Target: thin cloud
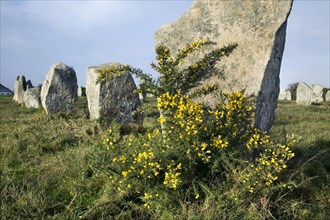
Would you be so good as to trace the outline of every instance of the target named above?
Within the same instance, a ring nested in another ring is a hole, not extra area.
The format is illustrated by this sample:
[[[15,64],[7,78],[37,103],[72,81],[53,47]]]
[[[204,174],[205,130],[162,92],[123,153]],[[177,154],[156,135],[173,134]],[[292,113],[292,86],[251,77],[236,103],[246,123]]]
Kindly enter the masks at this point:
[[[191,1],[95,1],[6,1],[0,0],[1,8],[1,78],[6,85],[11,85],[17,75],[23,73],[37,83],[42,81],[50,65],[57,62],[62,62],[75,67],[81,86],[85,81],[85,71],[87,66],[100,64],[104,62],[115,61],[127,63],[151,72],[150,63],[154,58],[154,32],[162,25],[172,22],[183,14],[193,2]],[[327,82],[329,71],[329,1],[294,1],[294,5],[289,19],[287,31],[287,40],[283,59],[281,75],[282,85],[303,79],[308,83],[307,78],[314,81]],[[309,72],[313,72],[313,77],[309,76]],[[290,77],[291,73],[295,77]]]
[[[109,25],[109,23],[114,22],[115,18],[122,12],[122,8],[118,2],[114,1],[24,1],[19,4],[11,3],[4,4],[3,7],[4,17],[8,17],[13,20],[26,20],[40,27],[53,30],[64,33],[73,32],[86,32],[91,31],[93,27],[105,25]]]

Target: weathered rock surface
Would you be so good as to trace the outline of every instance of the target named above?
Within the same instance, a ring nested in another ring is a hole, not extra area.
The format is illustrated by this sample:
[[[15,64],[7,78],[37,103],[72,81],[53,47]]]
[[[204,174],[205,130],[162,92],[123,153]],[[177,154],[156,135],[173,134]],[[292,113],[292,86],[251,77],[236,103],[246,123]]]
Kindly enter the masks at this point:
[[[257,107],[255,117],[255,126],[263,130],[268,131],[272,125],[277,105],[279,90],[279,75],[285,42],[287,19],[291,10],[292,4],[292,0],[284,1],[279,0],[265,1],[252,0],[248,1],[234,0],[230,1],[218,0],[195,0],[190,8],[184,15],[174,22],[163,27],[155,33],[156,44],[164,44],[170,47],[171,51],[176,51],[187,43],[202,38],[206,38],[211,40],[217,42],[219,47],[237,42],[238,46],[228,57],[221,60],[216,66],[216,70],[211,73],[205,73],[204,79],[200,82],[201,86],[212,84],[216,84],[223,91],[227,92],[245,89],[245,94],[258,96],[257,101]],[[208,95],[204,100],[209,103],[216,103],[217,99],[215,95]]]
[[[324,87],[320,85],[316,84],[315,84],[311,85],[311,86],[313,93],[312,103],[320,103],[324,101],[322,95],[323,97],[323,91]]]
[[[47,114],[49,114],[61,111],[67,112],[71,110],[73,104],[77,97],[77,81],[76,74],[73,68],[69,67],[62,63],[52,65],[50,69],[42,86],[41,93],[41,103]]]
[[[26,83],[25,76],[18,76],[14,84],[14,93],[13,100],[21,104],[22,102],[23,104],[24,94],[24,93],[26,89]]]
[[[303,82],[299,82],[296,92],[296,103],[299,104],[303,105],[318,104],[324,101],[323,96],[323,91],[324,87],[320,85],[316,84],[314,84],[310,86]]]
[[[289,101],[293,100],[292,99],[291,94],[291,92],[287,90],[280,90],[280,91],[279,95],[278,100]]]
[[[119,76],[115,76],[109,80],[97,83],[98,75],[97,70],[105,68],[116,63],[107,63],[92,67],[88,67],[86,71],[86,91],[90,116],[91,119],[100,119],[110,122],[115,121],[123,124],[128,123],[137,123],[141,122],[141,118],[133,116],[132,114],[137,108],[141,104],[138,93],[133,93],[137,88],[133,78],[130,73],[125,73]]]
[[[24,103],[26,107],[31,108],[42,108],[41,101],[40,97],[41,87],[35,87],[33,88],[29,88],[25,91],[24,96]]]
[[[330,101],[330,90],[328,90],[325,95],[325,101]]]
[[[291,91],[286,91],[286,99],[287,101],[291,101],[292,100],[292,96]]]
[[[305,83],[300,81],[297,87],[296,94],[296,102],[297,104],[306,105],[310,105],[312,103],[313,99],[313,92],[312,88]]]

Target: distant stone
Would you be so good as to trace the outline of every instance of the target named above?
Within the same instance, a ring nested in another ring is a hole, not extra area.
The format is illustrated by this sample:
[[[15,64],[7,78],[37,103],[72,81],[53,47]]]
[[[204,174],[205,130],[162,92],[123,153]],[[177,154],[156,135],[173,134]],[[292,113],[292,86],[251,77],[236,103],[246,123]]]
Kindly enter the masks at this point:
[[[28,80],[26,83],[26,89],[33,88],[33,86],[31,80]]]
[[[325,101],[328,101],[326,102],[330,101],[330,90],[328,90],[325,95]]]
[[[299,83],[293,83],[289,85],[287,91],[290,91],[291,95],[291,100],[292,100],[296,101],[296,97],[297,89]]]
[[[82,96],[86,96],[86,87],[79,86],[78,89],[77,94],[79,97]]]
[[[296,94],[296,102],[297,104],[306,105],[310,105],[312,103],[313,99],[313,92],[312,88],[305,83],[300,81],[297,87]]]
[[[320,85],[314,84],[310,86],[303,82],[300,82],[297,87],[296,92],[296,103],[299,104],[306,105],[315,104],[319,104],[324,101],[323,95],[323,91],[324,87]]]
[[[278,100],[285,100],[286,94],[285,95],[285,90],[283,90],[281,89],[279,93]]]
[[[291,91],[286,91],[286,99],[287,101],[291,101],[292,100],[292,96]]]
[[[188,43],[202,38],[206,38],[216,42],[219,47],[237,42],[238,46],[228,57],[224,57],[216,66],[216,71],[206,73],[200,81],[200,85],[203,86],[214,84],[218,86],[219,90],[225,92],[245,90],[245,94],[257,96],[257,103],[255,117],[255,126],[262,130],[267,131],[269,130],[274,120],[279,91],[279,76],[283,52],[285,43],[287,20],[291,10],[292,4],[292,0],[280,1],[281,0],[263,1],[241,1],[237,0],[233,1],[217,0],[208,1],[202,0],[195,0],[192,5],[184,15],[172,23],[161,27],[155,34],[156,45],[165,44],[174,52],[183,47]],[[203,101],[213,105],[217,103],[218,99],[216,93],[203,97]]]
[[[280,90],[279,96],[278,100],[289,101],[291,101],[292,100],[291,93],[290,91],[286,90]]]
[[[60,111],[67,112],[71,111],[73,104],[77,98],[77,81],[76,74],[73,68],[69,67],[62,63],[52,65],[50,69],[42,86],[41,93],[41,103],[47,114],[51,114]]]
[[[41,101],[40,97],[41,87],[35,87],[33,88],[29,88],[25,91],[24,96],[24,103],[26,107],[31,108],[42,108]]]
[[[97,70],[105,68],[116,63],[109,63],[105,64],[102,64],[98,66],[88,67],[86,71],[86,91],[90,116],[91,119],[101,119],[107,122],[115,121],[122,124],[129,123],[140,123],[143,119],[140,117],[132,115],[134,111],[140,106],[141,102],[138,94],[134,93],[137,88],[132,76],[130,73],[125,73],[119,76],[116,76],[106,81],[101,81],[97,83],[98,79],[98,75]]]
[[[24,93],[26,89],[26,83],[25,76],[18,76],[14,84],[14,93],[13,100],[21,104],[22,102],[23,104],[24,94]]]
[[[324,101],[322,95],[323,97],[323,91],[324,87],[320,85],[316,84],[313,84],[311,87],[313,92],[312,103],[320,103]]]

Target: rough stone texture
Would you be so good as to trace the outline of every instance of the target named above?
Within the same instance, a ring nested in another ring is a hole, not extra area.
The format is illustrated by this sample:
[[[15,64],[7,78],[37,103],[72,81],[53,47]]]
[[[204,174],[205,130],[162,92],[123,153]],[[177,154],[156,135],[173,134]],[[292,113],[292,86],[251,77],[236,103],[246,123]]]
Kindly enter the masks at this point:
[[[292,100],[292,96],[291,91],[286,91],[286,99],[287,101],[291,101]]]
[[[314,104],[318,104],[324,101],[323,95],[323,91],[324,87],[320,85],[316,84],[314,84],[310,86],[303,82],[299,82],[296,92],[296,103],[298,104],[307,105]]]
[[[272,124],[277,106],[278,95],[279,91],[279,75],[281,63],[285,42],[287,19],[291,10],[292,4],[292,0],[284,1],[280,0],[264,1],[251,0],[247,1],[237,0],[228,1],[220,0],[195,0],[189,10],[181,17],[176,21],[163,27],[155,33],[156,44],[164,44],[170,47],[171,51],[176,51],[187,43],[202,38],[207,38],[218,43],[219,47],[237,42],[238,46],[230,56],[223,59],[218,63],[214,72],[205,74],[204,78],[200,82],[201,86],[209,84],[217,84],[221,90],[227,92],[245,89],[245,94],[258,96],[257,101],[257,106],[255,118],[255,126],[265,131],[269,130]],[[204,100],[211,104],[217,103],[217,99],[215,95],[208,95]]]
[[[25,76],[18,76],[14,84],[14,93],[13,100],[21,104],[22,102],[23,104],[24,94],[24,93],[26,89],[26,83]]]
[[[88,67],[86,71],[86,91],[90,116],[91,119],[101,119],[110,122],[115,121],[123,124],[128,123],[137,123],[141,122],[142,118],[138,117],[134,117],[132,114],[137,108],[141,103],[138,94],[133,93],[137,88],[133,78],[130,73],[125,73],[120,76],[116,76],[111,79],[104,82],[102,81],[97,83],[98,76],[97,71],[99,69],[107,68],[106,67],[117,63],[107,63],[92,67]]]
[[[73,104],[77,97],[77,81],[76,74],[73,68],[69,67],[62,63],[52,65],[50,69],[42,86],[41,93],[41,103],[47,114],[50,114],[61,111],[68,112],[71,110]]]
[[[305,83],[300,81],[297,87],[296,94],[296,102],[297,104],[306,105],[310,105],[312,103],[313,99],[313,92],[312,88]]]
[[[35,88],[30,88],[25,91],[24,96],[24,103],[26,107],[31,108],[42,108],[41,101],[40,97],[41,87],[33,87]]]
[[[316,84],[315,84],[311,85],[311,86],[313,93],[312,103],[320,103],[324,101],[322,95],[323,97],[323,91],[324,87],[320,85]]]
[[[278,100],[289,101],[293,100],[292,99],[291,94],[291,92],[287,90],[280,90],[280,91],[279,95]]]
[[[286,91],[281,89],[279,93],[278,100],[285,100],[286,96],[286,92],[285,94]]]
[[[328,90],[325,95],[325,101],[330,101],[330,90]]]

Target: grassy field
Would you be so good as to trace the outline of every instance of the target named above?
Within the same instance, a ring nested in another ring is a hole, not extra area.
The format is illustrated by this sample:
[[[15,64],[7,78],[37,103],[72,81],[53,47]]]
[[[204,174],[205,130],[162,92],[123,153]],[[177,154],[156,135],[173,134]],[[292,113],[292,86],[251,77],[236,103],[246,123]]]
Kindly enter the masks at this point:
[[[295,102],[279,102],[277,117],[271,132],[274,139],[278,142],[285,142],[285,139],[293,135],[301,138],[294,148],[296,156],[291,160],[292,178],[301,183],[287,198],[288,204],[292,210],[297,209],[297,219],[328,219],[330,214],[330,125],[330,103],[326,103],[322,105],[302,106],[296,105]]]
[[[13,102],[9,96],[0,96],[0,153],[1,219],[128,219],[133,218],[148,219],[153,215],[143,210],[134,213],[127,211],[126,203],[117,204],[111,203],[113,195],[108,195],[106,191],[109,186],[109,175],[106,170],[108,155],[102,145],[101,140],[106,128],[98,123],[87,118],[86,99],[82,97],[76,103],[73,111],[70,115],[58,114],[50,117],[46,115],[42,109],[28,109]],[[276,121],[271,131],[272,136],[275,141],[285,143],[293,134],[301,138],[294,148],[295,156],[289,165],[289,169],[285,175],[295,181],[296,186],[281,199],[281,209],[273,212],[281,212],[289,219],[327,219],[330,214],[330,190],[329,186],[330,160],[330,104],[315,106],[299,106],[292,102],[279,102]],[[144,127],[131,131],[135,132],[152,129],[158,115],[154,100],[148,100],[145,104],[145,120]],[[176,213],[176,219],[199,219],[186,213],[184,208],[190,204],[185,204],[182,209],[182,213]],[[194,208],[201,212],[206,212],[202,206]],[[199,215],[206,219],[208,215],[204,214]],[[161,217],[166,220],[166,215]]]

